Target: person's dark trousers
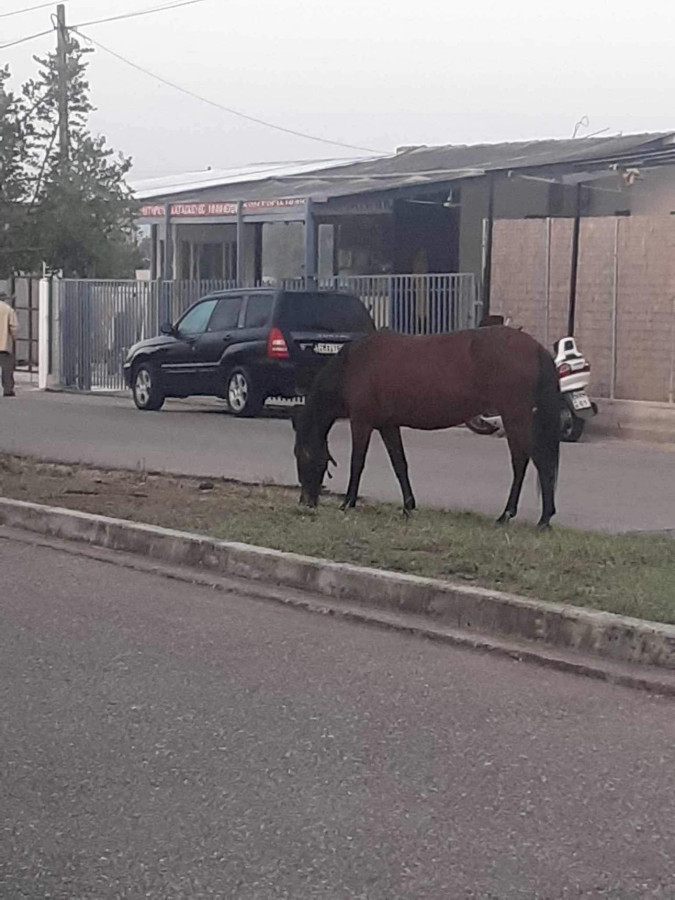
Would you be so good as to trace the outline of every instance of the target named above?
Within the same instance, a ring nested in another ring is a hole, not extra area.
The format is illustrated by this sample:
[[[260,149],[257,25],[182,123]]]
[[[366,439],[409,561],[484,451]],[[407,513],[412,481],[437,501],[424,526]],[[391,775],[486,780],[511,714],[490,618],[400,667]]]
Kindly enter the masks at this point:
[[[3,392],[4,396],[14,396],[14,391],[15,387],[14,380],[14,358],[12,353],[8,352],[0,352],[0,368]]]

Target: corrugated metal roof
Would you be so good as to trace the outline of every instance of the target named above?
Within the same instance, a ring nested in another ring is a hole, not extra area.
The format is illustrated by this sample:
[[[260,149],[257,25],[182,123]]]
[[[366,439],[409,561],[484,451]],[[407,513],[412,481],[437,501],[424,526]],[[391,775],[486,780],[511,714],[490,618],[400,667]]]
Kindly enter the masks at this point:
[[[222,186],[259,182],[271,178],[280,178],[328,169],[334,169],[342,165],[350,165],[362,159],[331,159],[259,163],[224,169],[209,169],[201,171],[134,180],[130,182],[133,191],[137,199],[142,200],[159,196],[169,196],[173,194],[182,194]]]
[[[537,140],[524,142],[470,145],[451,145],[414,148],[392,156],[361,161],[343,170],[340,175],[373,175],[425,173],[430,174],[455,173],[460,170],[471,170],[493,171],[556,165],[582,163],[630,154],[638,150],[661,149],[666,142],[673,142],[673,131],[620,136],[568,139]]]
[[[359,160],[332,160],[271,164],[200,173],[199,177],[179,178],[160,187],[156,179],[154,188],[147,181],[136,185],[136,197],[143,200],[181,197],[187,199],[249,200],[302,197],[325,199],[409,187],[426,186],[480,176],[490,172],[544,170],[548,167],[563,167],[570,170],[608,166],[615,163],[648,165],[650,161],[675,163],[675,132],[661,132],[621,136],[516,142],[493,144],[416,147],[391,155]]]

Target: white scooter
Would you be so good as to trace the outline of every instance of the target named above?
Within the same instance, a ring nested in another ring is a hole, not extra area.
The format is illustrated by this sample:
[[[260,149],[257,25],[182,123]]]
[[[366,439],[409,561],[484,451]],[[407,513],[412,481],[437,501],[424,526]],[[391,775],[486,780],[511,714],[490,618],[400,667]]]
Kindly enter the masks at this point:
[[[596,415],[599,408],[589,397],[586,391],[590,381],[590,365],[578,349],[574,337],[564,337],[554,345],[554,358],[559,378],[562,397],[564,402],[561,413],[561,439],[570,442],[578,441],[583,433],[586,420]]]
[[[558,374],[563,402],[561,410],[561,440],[568,442],[577,442],[583,433],[586,419],[590,418],[597,414],[598,407],[589,397],[585,390],[590,382],[590,365],[579,351],[573,337],[564,337],[554,345],[554,360]],[[497,434],[502,437],[505,431],[499,414],[490,415],[486,414],[474,418],[466,423],[468,428],[475,433],[483,435]],[[502,324],[496,322],[489,324]]]

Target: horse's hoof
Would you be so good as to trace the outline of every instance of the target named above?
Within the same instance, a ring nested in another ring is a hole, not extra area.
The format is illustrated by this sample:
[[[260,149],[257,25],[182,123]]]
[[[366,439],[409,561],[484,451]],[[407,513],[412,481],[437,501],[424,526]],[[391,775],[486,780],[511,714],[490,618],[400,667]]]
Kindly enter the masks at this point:
[[[511,513],[505,511],[496,521],[496,525],[508,525],[510,521],[513,517]]]
[[[402,510],[402,514],[405,520],[406,519],[410,519],[411,517],[411,509],[404,507]]]
[[[541,532],[550,531],[551,527],[549,520],[544,522],[540,521],[536,527],[537,531]]]

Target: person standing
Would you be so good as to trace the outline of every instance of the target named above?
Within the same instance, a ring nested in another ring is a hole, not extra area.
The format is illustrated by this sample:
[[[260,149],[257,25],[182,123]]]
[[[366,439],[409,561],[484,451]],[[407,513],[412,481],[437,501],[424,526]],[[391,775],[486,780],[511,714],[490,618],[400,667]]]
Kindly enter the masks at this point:
[[[15,340],[18,333],[18,319],[15,311],[0,295],[0,368],[3,393],[5,397],[14,397],[14,350]]]

